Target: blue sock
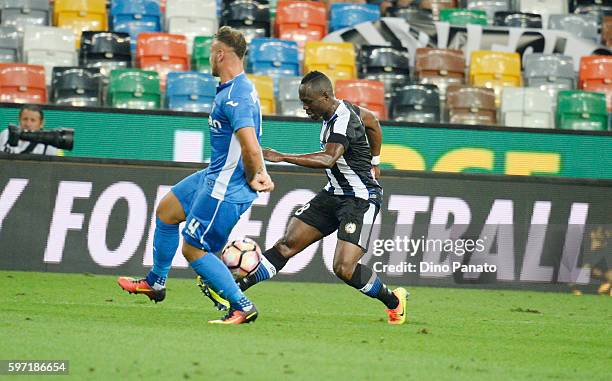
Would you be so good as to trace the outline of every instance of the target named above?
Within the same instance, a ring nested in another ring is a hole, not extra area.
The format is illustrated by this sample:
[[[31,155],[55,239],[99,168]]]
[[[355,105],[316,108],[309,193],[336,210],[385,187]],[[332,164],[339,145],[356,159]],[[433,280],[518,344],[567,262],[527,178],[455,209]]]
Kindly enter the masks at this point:
[[[226,266],[218,257],[211,253],[207,253],[202,257],[190,263],[190,265],[198,275],[200,275],[205,282],[222,297],[228,300],[232,308],[242,310],[252,305],[248,298],[242,292],[236,284],[234,279]]]
[[[166,279],[170,269],[175,254],[179,244],[179,224],[166,224],[158,218],[156,220],[156,228],[154,233],[153,248],[153,256],[154,266],[148,274],[146,278],[148,284],[153,287],[154,285],[165,286]]]

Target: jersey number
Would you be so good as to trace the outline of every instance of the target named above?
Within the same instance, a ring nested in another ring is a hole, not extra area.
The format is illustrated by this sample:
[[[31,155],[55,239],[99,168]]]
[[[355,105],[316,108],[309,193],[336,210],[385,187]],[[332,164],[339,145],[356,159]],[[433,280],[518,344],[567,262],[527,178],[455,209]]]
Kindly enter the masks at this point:
[[[200,224],[196,219],[192,219],[189,224],[187,228],[188,232],[191,234],[189,235],[195,236],[196,232],[196,231],[200,225]]]

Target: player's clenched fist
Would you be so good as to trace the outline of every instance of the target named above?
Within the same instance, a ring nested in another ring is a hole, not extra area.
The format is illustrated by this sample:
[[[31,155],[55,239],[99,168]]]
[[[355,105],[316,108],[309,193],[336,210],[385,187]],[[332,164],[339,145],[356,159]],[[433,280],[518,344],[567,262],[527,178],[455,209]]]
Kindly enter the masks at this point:
[[[249,184],[252,189],[259,192],[270,192],[274,190],[275,185],[268,173],[264,172],[257,172],[254,177]]]

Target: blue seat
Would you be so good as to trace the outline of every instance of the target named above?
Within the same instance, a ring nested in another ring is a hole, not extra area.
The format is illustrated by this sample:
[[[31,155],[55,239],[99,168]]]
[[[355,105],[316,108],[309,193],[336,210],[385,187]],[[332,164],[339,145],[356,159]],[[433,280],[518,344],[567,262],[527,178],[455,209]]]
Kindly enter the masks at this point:
[[[166,94],[166,100],[167,108],[180,111],[203,112],[210,113],[216,93],[217,80],[211,75],[206,73],[192,71],[190,72],[168,72]]]
[[[300,70],[298,46],[295,41],[284,40],[272,38],[255,38],[250,42],[248,56],[247,71],[254,74],[269,76],[275,78],[293,76],[300,76]]]
[[[133,52],[135,51],[138,34],[142,32],[162,32],[161,13],[159,2],[155,0],[112,0],[110,15],[111,20],[112,30],[116,32],[125,32],[130,34],[131,46]]]
[[[379,6],[372,4],[335,3],[331,6],[330,13],[330,19],[329,28],[330,32],[344,28],[347,28],[363,22],[374,21],[380,19],[380,10]]]

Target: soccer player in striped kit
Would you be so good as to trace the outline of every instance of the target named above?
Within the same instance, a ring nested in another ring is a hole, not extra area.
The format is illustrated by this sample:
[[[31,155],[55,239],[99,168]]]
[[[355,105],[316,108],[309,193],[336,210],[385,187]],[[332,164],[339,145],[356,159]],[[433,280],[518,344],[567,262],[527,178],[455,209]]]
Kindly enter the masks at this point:
[[[256,272],[240,280],[239,285],[243,291],[255,284],[274,276],[286,265],[287,261],[313,243],[336,231],[338,240],[333,263],[334,273],[347,284],[357,289],[367,296],[377,299],[386,304],[389,324],[403,324],[406,319],[406,305],[407,291],[401,287],[391,291],[370,268],[358,262],[368,248],[371,231],[382,201],[382,189],[377,180],[379,159],[383,133],[376,117],[368,110],[335,98],[331,81],[321,72],[313,71],[303,77],[299,90],[300,99],[306,112],[313,120],[323,120],[320,135],[320,151],[306,154],[284,154],[271,149],[263,149],[264,158],[270,162],[286,162],[305,167],[325,169],[328,180],[327,185],[311,200],[296,211],[290,221],[282,238],[263,254],[262,261]]]

